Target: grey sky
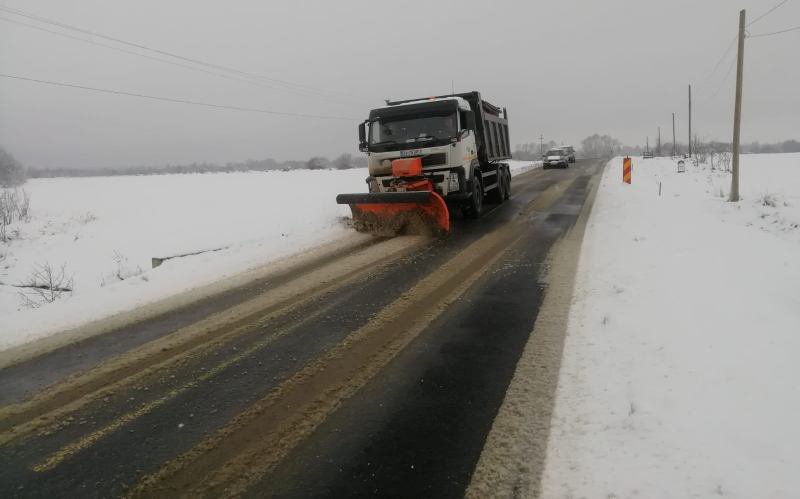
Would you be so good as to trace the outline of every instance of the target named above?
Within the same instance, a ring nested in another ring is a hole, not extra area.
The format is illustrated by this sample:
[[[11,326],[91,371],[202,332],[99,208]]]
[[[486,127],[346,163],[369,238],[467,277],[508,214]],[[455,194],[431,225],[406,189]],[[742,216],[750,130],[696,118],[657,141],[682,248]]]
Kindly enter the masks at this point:
[[[385,97],[402,98],[448,93],[453,80],[456,91],[480,90],[489,101],[508,108],[512,143],[535,142],[541,132],[546,139],[574,143],[593,132],[608,133],[629,144],[643,144],[648,134],[652,145],[659,124],[665,141],[671,134],[671,112],[677,112],[679,140],[686,141],[686,84],[693,83],[695,101],[694,128],[701,138],[730,140],[735,71],[728,71],[735,56],[734,46],[711,74],[735,35],[739,8],[746,8],[750,21],[780,0],[700,0],[405,1],[282,1],[114,0],[0,0],[0,4],[126,40],[274,78],[327,89],[350,96],[336,99],[299,95],[196,72],[0,21],[0,73],[214,103],[306,113],[353,117],[352,122],[279,117],[95,94],[0,78],[0,143],[29,166],[89,167],[210,161],[220,162],[267,157],[289,159],[356,151],[356,123]],[[800,30],[784,35],[747,40],[743,141],[774,141],[800,137]],[[747,29],[755,35],[800,25],[800,0],[793,0]],[[59,30],[9,14],[0,13],[2,17]]]

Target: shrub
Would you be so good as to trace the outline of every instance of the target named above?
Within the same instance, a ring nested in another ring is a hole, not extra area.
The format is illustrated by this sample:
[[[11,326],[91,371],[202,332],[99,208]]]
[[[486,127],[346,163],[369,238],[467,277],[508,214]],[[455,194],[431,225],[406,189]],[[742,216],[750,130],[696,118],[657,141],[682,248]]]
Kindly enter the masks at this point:
[[[72,293],[74,282],[73,276],[67,272],[65,263],[58,269],[53,268],[49,263],[35,265],[31,273],[26,280],[16,286],[26,290],[20,292],[20,297],[23,305],[30,308],[37,308],[45,304],[53,302],[60,298],[66,293]]]
[[[7,227],[14,222],[18,220],[24,222],[30,221],[30,207],[31,197],[26,190],[10,189],[0,189],[0,242],[7,242],[9,238],[7,232]]]

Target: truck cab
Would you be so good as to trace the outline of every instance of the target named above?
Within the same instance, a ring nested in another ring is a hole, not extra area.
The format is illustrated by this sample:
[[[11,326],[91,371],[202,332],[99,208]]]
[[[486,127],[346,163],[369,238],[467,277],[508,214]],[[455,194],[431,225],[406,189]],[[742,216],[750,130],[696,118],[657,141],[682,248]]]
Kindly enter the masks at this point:
[[[393,102],[388,101],[386,106],[371,110],[368,118],[359,127],[360,150],[367,152],[369,176],[367,180],[370,193],[396,192],[402,189],[403,180],[393,176],[392,162],[404,158],[421,158],[423,176],[432,182],[435,192],[442,196],[448,205],[457,205],[463,208],[466,214],[476,216],[480,214],[484,196],[488,195],[499,202],[508,197],[510,186],[510,173],[507,164],[499,162],[510,157],[508,127],[505,111],[483,101],[477,91],[469,93]]]

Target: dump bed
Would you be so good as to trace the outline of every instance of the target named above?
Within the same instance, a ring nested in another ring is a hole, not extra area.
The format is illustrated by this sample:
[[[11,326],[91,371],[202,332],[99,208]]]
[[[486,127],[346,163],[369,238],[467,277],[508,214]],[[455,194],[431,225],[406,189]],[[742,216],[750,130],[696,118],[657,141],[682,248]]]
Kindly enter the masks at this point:
[[[501,109],[481,99],[479,92],[472,92],[459,95],[469,102],[475,113],[477,135],[476,140],[479,158],[482,164],[499,160],[511,159],[511,154],[507,114],[503,108],[501,116]]]

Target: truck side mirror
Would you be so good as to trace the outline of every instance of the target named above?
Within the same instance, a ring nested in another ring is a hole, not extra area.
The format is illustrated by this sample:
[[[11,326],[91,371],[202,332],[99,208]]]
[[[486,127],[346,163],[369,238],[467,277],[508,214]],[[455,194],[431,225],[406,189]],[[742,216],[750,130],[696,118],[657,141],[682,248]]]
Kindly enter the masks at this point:
[[[367,150],[366,131],[366,122],[360,123],[358,128],[359,136],[359,150],[363,152]]]

